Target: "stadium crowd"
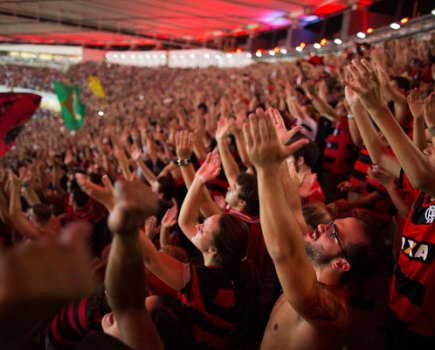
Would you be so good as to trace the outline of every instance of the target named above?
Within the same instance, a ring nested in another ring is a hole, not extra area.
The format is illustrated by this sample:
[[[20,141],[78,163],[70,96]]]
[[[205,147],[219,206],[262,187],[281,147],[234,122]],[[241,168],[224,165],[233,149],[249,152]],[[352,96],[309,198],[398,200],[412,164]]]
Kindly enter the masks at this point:
[[[390,349],[435,348],[435,269],[433,264],[435,237],[435,147],[435,33],[420,38],[412,37],[323,56],[302,57],[292,62],[258,63],[242,69],[189,69],[129,67],[103,63],[82,63],[65,71],[9,65],[0,66],[0,79],[5,85],[51,91],[53,80],[79,85],[87,113],[83,127],[74,133],[67,130],[61,117],[48,111],[26,123],[13,148],[0,160],[0,319],[0,343],[9,349],[129,349],[343,349],[352,323],[350,300],[360,300],[366,278],[386,260],[394,260],[386,329]],[[98,76],[106,94],[102,100],[87,87],[88,76]]]

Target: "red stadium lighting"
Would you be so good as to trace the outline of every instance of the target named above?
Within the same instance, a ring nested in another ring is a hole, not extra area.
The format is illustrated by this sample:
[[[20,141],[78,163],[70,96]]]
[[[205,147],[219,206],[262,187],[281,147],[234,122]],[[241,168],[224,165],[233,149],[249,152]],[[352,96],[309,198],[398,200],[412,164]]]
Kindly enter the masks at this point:
[[[406,18],[402,18],[400,21],[400,24],[403,25],[405,25],[409,20],[409,18],[405,17]]]

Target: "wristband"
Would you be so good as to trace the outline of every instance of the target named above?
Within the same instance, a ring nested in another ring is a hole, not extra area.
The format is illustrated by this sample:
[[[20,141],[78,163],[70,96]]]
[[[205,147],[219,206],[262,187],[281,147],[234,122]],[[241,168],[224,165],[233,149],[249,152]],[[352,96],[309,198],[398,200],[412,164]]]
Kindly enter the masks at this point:
[[[429,133],[431,137],[435,137],[435,124],[433,127],[432,125],[429,129]]]
[[[176,165],[179,166],[184,166],[192,163],[192,160],[189,158],[185,159],[177,159],[176,161]]]

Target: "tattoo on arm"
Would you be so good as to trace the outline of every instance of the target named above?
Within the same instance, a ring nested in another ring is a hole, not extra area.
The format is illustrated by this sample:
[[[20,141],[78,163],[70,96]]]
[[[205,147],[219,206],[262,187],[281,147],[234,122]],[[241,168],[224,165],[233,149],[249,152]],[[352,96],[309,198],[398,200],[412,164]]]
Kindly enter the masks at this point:
[[[340,316],[340,307],[339,302],[336,295],[330,292],[324,285],[319,283],[319,292],[311,307],[309,307],[307,311],[306,316],[313,320],[317,320],[336,321]]]

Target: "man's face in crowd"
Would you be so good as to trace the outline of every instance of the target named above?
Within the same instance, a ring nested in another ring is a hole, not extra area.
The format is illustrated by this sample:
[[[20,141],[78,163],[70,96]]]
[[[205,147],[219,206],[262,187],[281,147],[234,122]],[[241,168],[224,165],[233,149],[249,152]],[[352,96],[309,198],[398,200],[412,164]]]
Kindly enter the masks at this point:
[[[343,219],[338,219],[333,221],[334,225],[328,224],[321,224],[314,230],[305,236],[305,248],[307,253],[314,265],[321,266],[329,263],[335,258],[344,256],[347,247],[351,244],[358,244],[365,241],[363,227],[359,220],[350,217]]]

